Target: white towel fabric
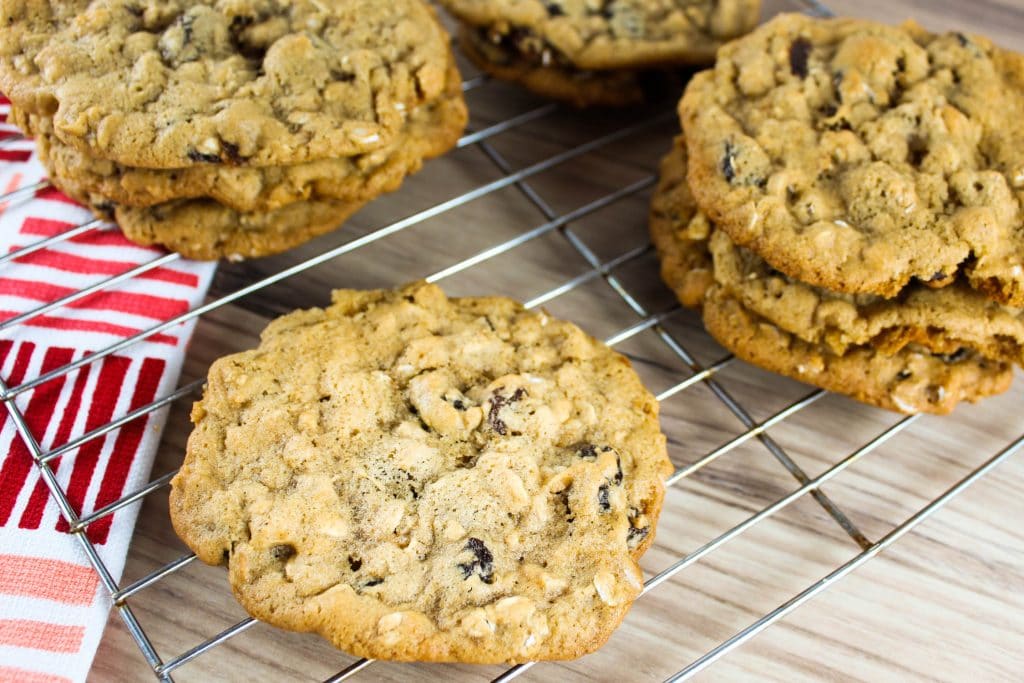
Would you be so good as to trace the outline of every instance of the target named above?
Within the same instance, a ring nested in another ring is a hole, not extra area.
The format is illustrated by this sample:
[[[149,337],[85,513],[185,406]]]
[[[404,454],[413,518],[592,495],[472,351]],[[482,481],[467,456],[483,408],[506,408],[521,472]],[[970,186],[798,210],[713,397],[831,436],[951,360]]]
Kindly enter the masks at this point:
[[[85,680],[111,607],[109,597],[77,540],[71,536],[6,408],[0,408],[0,682],[49,683]],[[180,259],[73,303],[0,331],[0,375],[8,387],[15,387],[196,307],[202,301],[216,266]],[[194,322],[186,322],[21,394],[14,400],[44,453],[174,391]],[[114,226],[106,225],[0,265],[0,322],[157,258],[164,252],[130,244]],[[49,464],[75,512],[85,516],[146,484],[167,412],[162,408],[65,453]],[[0,206],[0,254],[6,254],[92,220],[92,214],[50,187],[36,192],[33,198]],[[88,535],[115,581],[120,579],[138,508],[135,503],[89,525]],[[30,141],[15,139],[16,129],[0,122],[0,194],[31,185],[45,177]],[[6,121],[7,101],[0,99],[0,121]]]

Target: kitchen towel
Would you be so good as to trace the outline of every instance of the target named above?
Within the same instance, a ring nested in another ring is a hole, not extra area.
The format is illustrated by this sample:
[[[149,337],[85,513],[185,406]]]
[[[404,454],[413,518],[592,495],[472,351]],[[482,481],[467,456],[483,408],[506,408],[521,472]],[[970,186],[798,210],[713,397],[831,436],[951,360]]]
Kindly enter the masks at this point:
[[[104,289],[96,294],[3,328],[3,322],[160,257],[165,252],[132,244],[113,226],[106,224],[0,263],[0,375],[8,388],[18,386],[194,308],[204,299],[215,265],[177,259]],[[110,598],[77,540],[67,533],[68,528],[33,461],[32,455],[5,406],[0,408],[0,682],[51,683],[85,680],[111,608]],[[18,395],[15,402],[44,454],[171,392],[176,387],[194,320],[178,325]],[[48,464],[75,512],[84,516],[147,484],[167,410],[161,408],[70,450]],[[93,220],[90,212],[44,184],[29,197],[0,203],[0,257]],[[0,194],[32,186],[46,178],[31,143],[6,123],[8,102],[0,99]],[[93,522],[86,532],[115,581],[120,579],[139,504],[135,503]]]

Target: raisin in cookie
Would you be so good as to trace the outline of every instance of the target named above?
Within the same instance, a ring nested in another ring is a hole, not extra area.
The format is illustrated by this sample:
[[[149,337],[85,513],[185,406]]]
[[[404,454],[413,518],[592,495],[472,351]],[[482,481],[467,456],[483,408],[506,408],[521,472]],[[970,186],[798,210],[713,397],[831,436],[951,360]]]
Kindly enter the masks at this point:
[[[658,424],[658,406],[624,358],[575,327],[501,297],[448,299],[437,286],[415,283],[397,291],[336,291],[330,307],[296,312],[270,323],[258,348],[221,359],[212,365],[204,398],[193,407],[194,428],[182,469],[172,482],[171,513],[176,531],[205,563],[226,564],[235,595],[253,616],[286,629],[316,632],[356,656],[402,660],[500,662],[579,657],[603,644],[643,587],[637,560],[652,540],[670,466]]]
[[[462,22],[461,47],[482,69],[500,78],[516,81],[545,96],[568,100],[578,105],[626,105],[643,99],[645,93],[668,82],[653,69],[711,62],[720,43],[750,30],[756,24],[760,9],[760,0],[611,0],[596,2],[586,0],[445,0],[441,2]]]
[[[417,107],[410,114],[408,123],[391,144],[369,153],[335,159],[324,159],[287,166],[261,167],[208,164],[181,169],[147,169],[130,167],[91,157],[74,147],[63,143],[53,135],[49,119],[12,110],[12,121],[36,137],[42,162],[47,167],[51,182],[72,196],[87,198],[90,205],[147,207],[180,199],[208,198],[238,212],[262,212],[276,210],[296,201],[321,200],[364,201],[396,189],[405,177],[419,169],[424,159],[440,155],[455,145],[466,124],[467,113],[462,94],[460,77],[453,64],[450,69],[445,93],[437,100]]]
[[[783,15],[720,50],[715,68],[693,78],[679,107],[690,156],[689,180],[701,209],[737,243],[756,252],[774,267],[798,280],[837,291],[894,297],[907,285],[918,280],[940,288],[964,275],[970,285],[1002,303],[1024,306],[1024,218],[1021,213],[1024,181],[1024,57],[998,48],[986,39],[955,33],[934,36],[913,24],[895,27],[854,19],[816,19],[800,15]]]
[[[685,143],[681,137],[663,161],[661,181],[652,201],[651,233],[661,260],[663,278],[685,306],[702,309],[707,330],[722,344],[743,359],[776,372],[883,407],[904,412],[949,412],[960,400],[973,400],[1005,390],[1012,379],[1011,362],[1021,363],[1024,323],[1019,312],[1001,306],[960,284],[937,291],[921,285],[910,287],[901,300],[886,300],[870,295],[850,296],[817,288],[787,278],[749,251],[737,246],[699,211],[685,178],[687,162]]]
[[[410,109],[436,98],[444,88],[449,49],[447,37],[430,8],[420,0],[335,0],[327,3],[296,0],[77,0],[4,2],[0,9],[0,88],[21,110],[53,118],[55,136],[89,155],[136,167],[181,168],[210,162],[259,166],[276,166],[364,153],[387,145],[403,127]]]

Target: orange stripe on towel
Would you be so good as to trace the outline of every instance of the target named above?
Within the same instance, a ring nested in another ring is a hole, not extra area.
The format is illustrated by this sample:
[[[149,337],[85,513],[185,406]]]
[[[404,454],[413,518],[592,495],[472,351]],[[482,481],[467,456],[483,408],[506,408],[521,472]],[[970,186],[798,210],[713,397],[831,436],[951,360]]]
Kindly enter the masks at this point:
[[[71,626],[31,620],[11,619],[0,620],[0,645],[14,646],[63,653],[75,653],[79,651],[86,627],[78,625]]]
[[[90,604],[95,596],[99,578],[91,568],[65,561],[12,555],[0,555],[0,594],[13,595],[47,599],[69,604],[84,605]]]
[[[30,671],[13,667],[0,666],[0,683],[71,683],[71,679],[60,676],[37,672]]]
[[[7,186],[4,191],[4,194],[8,194],[19,189],[22,178],[22,173],[15,173],[9,181]],[[8,207],[8,203],[6,202],[0,204],[0,213],[3,213]]]

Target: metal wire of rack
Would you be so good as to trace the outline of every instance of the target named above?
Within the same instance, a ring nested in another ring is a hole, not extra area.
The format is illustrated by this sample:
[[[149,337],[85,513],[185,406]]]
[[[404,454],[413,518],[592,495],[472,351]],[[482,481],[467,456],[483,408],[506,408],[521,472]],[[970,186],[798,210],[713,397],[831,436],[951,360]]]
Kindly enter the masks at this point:
[[[914,423],[919,417],[906,417],[889,426],[818,475],[811,478],[767,432],[824,397],[825,391],[813,391],[759,422],[715,377],[734,362],[729,356],[710,364],[701,364],[684,342],[664,324],[679,308],[656,312],[647,309],[615,272],[650,251],[650,246],[636,247],[604,260],[570,227],[581,219],[650,188],[657,178],[651,174],[565,213],[558,213],[531,184],[535,177],[568,161],[607,147],[672,116],[672,112],[662,112],[634,125],[601,136],[516,171],[490,142],[498,135],[546,117],[559,109],[559,104],[545,104],[465,135],[458,143],[459,148],[476,147],[491,161],[501,177],[318,254],[73,362],[10,386],[0,378],[0,396],[50,493],[108,593],[113,606],[158,680],[169,681],[177,669],[242,633],[258,622],[248,617],[185,651],[171,656],[160,655],[137,618],[130,603],[146,589],[194,562],[195,554],[187,553],[133,582],[119,586],[85,533],[88,527],[168,485],[175,472],[168,473],[90,514],[77,515],[49,465],[56,457],[72,455],[79,447],[191,395],[202,387],[203,379],[186,383],[174,391],[52,449],[43,449],[15,402],[16,397],[182,323],[201,316],[310,269],[503,189],[516,188],[543,216],[544,222],[433,273],[425,279],[434,283],[480,265],[544,235],[558,233],[588,264],[588,270],[527,301],[527,307],[540,306],[597,279],[605,281],[639,320],[605,339],[612,347],[650,330],[692,374],[662,391],[657,397],[661,402],[700,385],[707,388],[743,425],[745,431],[674,472],[666,483],[673,486],[750,441],[759,441],[798,483],[798,487],[664,568],[645,582],[641,598],[742,534],[808,495],[860,548],[855,556],[686,665],[668,679],[674,681],[688,679],[749,640],[872,559],[1024,446],[1024,433],[876,541],[871,541],[821,488]],[[0,323],[0,332],[109,288],[181,258],[172,252]],[[94,220],[0,257],[0,266],[44,248],[111,225]],[[45,181],[0,196],[0,203],[8,204],[29,199],[46,186]],[[327,680],[332,682],[346,680],[374,663],[360,658]],[[832,13],[818,0],[796,0],[803,10],[823,16]],[[493,680],[510,681],[535,665],[527,662],[510,668]],[[486,86],[490,79],[478,76],[463,83],[466,92]],[[17,138],[0,141],[2,147]]]

